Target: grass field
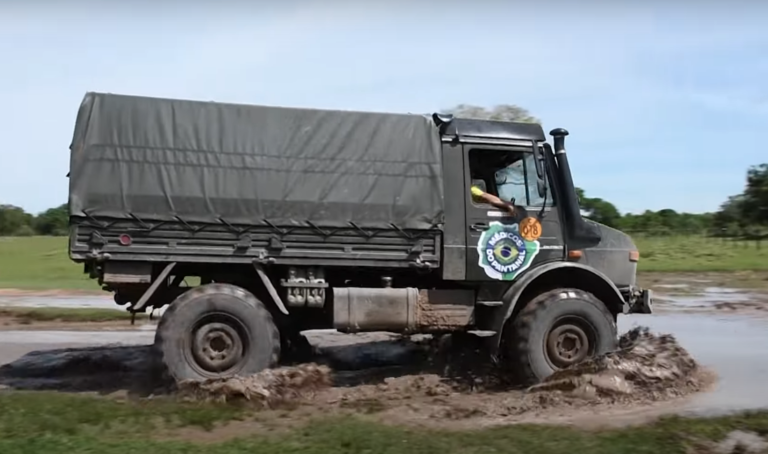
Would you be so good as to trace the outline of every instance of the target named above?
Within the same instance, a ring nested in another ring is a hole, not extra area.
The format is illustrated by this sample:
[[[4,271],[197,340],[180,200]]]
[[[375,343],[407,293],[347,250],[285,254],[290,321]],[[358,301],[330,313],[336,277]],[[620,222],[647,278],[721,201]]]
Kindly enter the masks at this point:
[[[768,270],[768,244],[759,245],[755,242],[737,241],[699,236],[674,236],[670,237],[636,237],[634,240],[640,252],[639,271],[675,272],[692,271],[749,271]]]
[[[20,237],[14,238],[0,237],[0,288],[88,290],[98,291],[100,286],[94,281],[89,279],[82,271],[82,265],[78,265],[70,261],[68,255],[68,239],[64,237]]]
[[[288,418],[291,412],[262,414],[249,412],[242,407],[205,404],[182,404],[160,399],[137,403],[93,397],[51,393],[0,393],[0,452],[62,454],[85,453],[118,454],[139,452],[173,454],[336,453],[406,453],[411,454],[494,453],[545,454],[568,453],[616,454],[625,453],[704,453],[713,451],[702,448],[710,441],[720,441],[732,430],[746,430],[761,434],[768,434],[768,413],[757,413],[711,419],[664,419],[652,425],[622,429],[589,432],[563,427],[521,425],[482,430],[443,432],[421,429],[384,426],[356,416],[329,417],[311,424],[300,422],[277,424],[274,418]]]
[[[682,237],[636,237],[635,241],[640,251],[640,271],[661,271],[665,272],[698,271],[731,271],[768,270],[768,243],[759,249],[755,243],[739,242],[693,236]],[[60,237],[22,237],[20,238],[0,238],[0,288],[39,289],[86,290],[99,291],[98,284],[82,273],[82,267],[71,262],[67,254],[67,239]]]

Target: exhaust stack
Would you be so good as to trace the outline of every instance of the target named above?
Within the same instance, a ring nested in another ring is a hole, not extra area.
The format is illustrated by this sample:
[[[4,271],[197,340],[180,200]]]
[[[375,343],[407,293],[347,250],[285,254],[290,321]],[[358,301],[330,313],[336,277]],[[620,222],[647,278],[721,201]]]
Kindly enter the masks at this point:
[[[565,139],[569,134],[568,130],[561,128],[556,128],[549,132],[553,138],[554,152],[557,163],[557,176],[560,183],[563,210],[567,223],[567,229],[569,240],[579,243],[583,242],[589,244],[593,244],[600,241],[601,237],[598,226],[593,224],[587,223],[582,217],[578,199],[575,189],[565,147]]]

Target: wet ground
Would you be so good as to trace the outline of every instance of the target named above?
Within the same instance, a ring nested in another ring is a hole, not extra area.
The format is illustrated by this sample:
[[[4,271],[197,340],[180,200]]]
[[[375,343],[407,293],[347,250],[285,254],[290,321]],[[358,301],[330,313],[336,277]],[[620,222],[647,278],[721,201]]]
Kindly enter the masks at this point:
[[[768,314],[768,272],[740,272],[736,273],[656,274],[641,277],[640,284],[654,290],[656,298],[656,309],[662,312],[717,312],[755,315]]]
[[[667,314],[661,313],[651,316],[639,316],[625,317],[619,322],[620,329],[626,329],[634,325],[648,326],[655,332],[672,333],[700,364],[716,373],[718,380],[711,391],[697,395],[680,407],[680,411],[704,415],[712,415],[733,411],[768,408],[768,394],[765,390],[765,384],[768,380],[768,354],[765,348],[768,343],[768,320],[756,319],[746,316],[697,314]]]
[[[768,392],[764,391],[768,375],[768,355],[763,348],[768,342],[768,280],[759,275],[739,276],[711,273],[710,274],[649,276],[644,284],[654,289],[658,300],[654,316],[620,316],[619,331],[624,332],[635,326],[648,326],[653,332],[673,334],[700,364],[715,373],[717,380],[711,388],[670,405],[658,405],[648,409],[637,407],[606,411],[616,421],[623,419],[631,421],[668,412],[710,415],[733,411],[768,408]],[[112,383],[114,389],[99,389],[103,392],[112,392],[143,380],[148,369],[146,347],[153,339],[152,325],[132,329],[127,324],[124,331],[105,330],[95,326],[90,330],[34,330],[34,326],[10,326],[0,329],[0,364],[13,363],[0,370],[0,384],[23,389],[53,389],[88,391],[106,381]],[[352,370],[377,367],[374,372],[387,377],[387,367],[412,361],[419,351],[414,345],[383,333],[349,336],[331,332],[308,332],[310,341],[334,368]],[[0,306],[117,308],[109,297],[13,294],[0,294]],[[567,422],[586,418],[584,412],[562,411],[555,415],[535,413],[524,421],[534,421],[545,416]],[[470,400],[453,396],[451,401],[463,402],[463,410],[450,410],[471,413],[489,403],[478,397]],[[111,370],[109,378],[103,374],[84,381],[78,367],[85,370]],[[372,388],[373,393],[383,393],[387,385]],[[437,384],[421,383],[430,393]],[[390,376],[390,388],[400,385]],[[435,412],[422,414],[426,418],[434,418]],[[434,412],[437,404],[430,400],[425,405],[432,405]],[[508,394],[505,399],[514,399],[520,396]],[[515,420],[515,415],[503,415],[506,419]],[[489,423],[487,419],[479,418],[480,424]],[[114,349],[116,343],[128,347]],[[397,408],[402,417],[403,408]]]

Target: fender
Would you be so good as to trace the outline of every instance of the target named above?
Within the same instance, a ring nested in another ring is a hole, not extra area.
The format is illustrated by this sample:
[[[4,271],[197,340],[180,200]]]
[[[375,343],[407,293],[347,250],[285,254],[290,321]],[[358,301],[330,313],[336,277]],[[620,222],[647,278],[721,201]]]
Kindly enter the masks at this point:
[[[617,313],[622,312],[624,304],[624,299],[620,291],[607,276],[598,270],[590,266],[574,262],[562,262],[558,261],[545,264],[532,269],[516,280],[505,293],[502,299],[503,303],[499,313],[504,315],[493,322],[496,334],[490,339],[492,352],[496,352],[500,345],[502,333],[507,320],[514,314],[519,300],[526,288],[538,279],[554,271],[568,269],[580,274],[588,273],[593,279],[587,287],[580,287],[585,290],[597,293],[597,297],[601,299],[609,308]]]

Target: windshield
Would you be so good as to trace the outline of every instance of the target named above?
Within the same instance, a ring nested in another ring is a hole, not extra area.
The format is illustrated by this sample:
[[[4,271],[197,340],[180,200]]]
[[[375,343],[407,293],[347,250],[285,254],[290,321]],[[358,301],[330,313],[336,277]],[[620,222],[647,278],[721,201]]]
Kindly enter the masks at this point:
[[[544,202],[545,198],[539,194],[538,185],[538,179],[536,175],[534,157],[533,153],[523,153],[520,158],[495,173],[496,184],[499,197],[504,200],[509,201],[515,200],[517,204],[531,206],[541,206]],[[550,192],[547,187],[546,194],[546,205],[552,206],[553,202]],[[545,180],[546,187],[548,182]]]

